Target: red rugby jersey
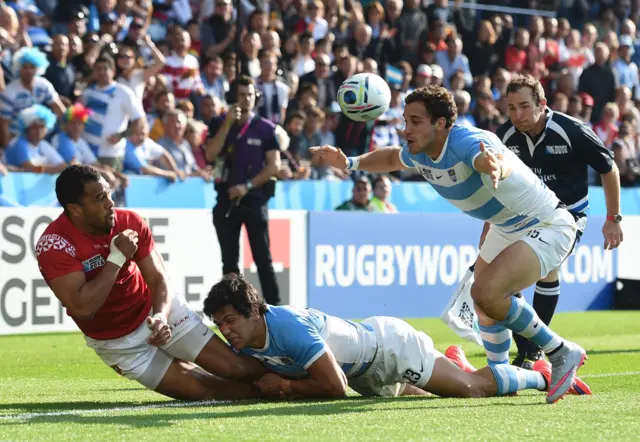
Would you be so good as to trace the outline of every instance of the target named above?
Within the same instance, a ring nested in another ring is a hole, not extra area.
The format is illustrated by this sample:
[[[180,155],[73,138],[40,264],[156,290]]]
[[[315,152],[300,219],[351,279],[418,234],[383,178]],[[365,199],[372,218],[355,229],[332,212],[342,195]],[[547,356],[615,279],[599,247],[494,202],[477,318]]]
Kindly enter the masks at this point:
[[[92,319],[84,320],[75,317],[67,312],[85,335],[98,340],[107,340],[122,337],[132,332],[145,320],[152,306],[151,293],[136,263],[150,255],[154,248],[154,243],[150,229],[139,215],[129,210],[115,209],[115,222],[110,234],[102,236],[94,236],[78,230],[64,213],[51,223],[40,238],[35,249],[40,271],[47,283],[57,278],[73,272],[84,272],[87,281],[95,279],[106,263],[110,252],[110,245],[112,238],[128,228],[139,233],[138,249],[132,260],[128,260],[122,267],[108,297]]]

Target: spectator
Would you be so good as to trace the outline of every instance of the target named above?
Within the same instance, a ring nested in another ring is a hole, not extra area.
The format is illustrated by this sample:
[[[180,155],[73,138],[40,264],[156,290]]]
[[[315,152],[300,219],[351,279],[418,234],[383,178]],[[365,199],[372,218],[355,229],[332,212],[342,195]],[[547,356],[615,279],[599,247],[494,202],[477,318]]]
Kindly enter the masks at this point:
[[[18,134],[18,116],[22,110],[26,109],[36,104],[47,104],[58,115],[62,116],[66,109],[52,85],[49,81],[42,77],[49,64],[45,54],[34,48],[22,48],[13,57],[13,75],[17,78],[8,84],[0,96],[0,147],[6,146],[12,134]]]
[[[192,95],[202,95],[204,91],[200,75],[199,62],[193,55],[189,54],[189,50],[191,45],[191,40],[188,32],[183,29],[177,28],[172,37],[172,53],[166,60],[162,73],[167,77],[169,90],[174,94],[176,101],[186,100],[191,98]]]
[[[164,68],[166,60],[164,56],[159,50],[148,35],[144,39],[145,44],[150,50],[153,55],[153,61],[151,65],[144,68],[142,67],[143,61],[138,59],[134,50],[128,46],[122,46],[117,54],[116,79],[119,83],[129,87],[133,91],[136,98],[142,102],[144,97],[145,85],[149,82],[151,78],[159,74]]]
[[[69,38],[65,35],[56,35],[53,40],[53,44],[50,59],[50,63],[44,74],[44,78],[48,80],[59,95],[66,106],[68,106],[77,99],[76,92],[76,74],[74,66],[68,62],[68,58],[70,49],[69,42]]]
[[[167,112],[163,117],[165,129],[165,136],[158,140],[158,144],[166,149],[173,158],[179,172],[184,176],[200,176],[206,179],[206,173],[198,167],[192,152],[191,146],[184,137],[185,132],[188,119],[183,111],[178,109]]]
[[[53,146],[44,139],[51,129],[55,126],[57,118],[51,110],[41,105],[34,105],[19,112],[17,119],[18,129],[17,136],[6,150],[5,157],[8,165],[27,172],[42,173],[60,173],[67,165]]]
[[[458,116],[455,123],[465,126],[471,127],[475,127],[476,123],[474,117],[469,113],[471,100],[471,96],[468,92],[463,90],[454,91],[453,95],[458,111]],[[374,186],[375,188],[375,181]]]
[[[262,96],[258,111],[259,115],[277,124],[283,123],[286,117],[287,109],[289,101],[289,88],[284,82],[277,78],[277,56],[274,51],[268,52],[263,51],[260,55],[261,74],[257,83]]]
[[[61,131],[52,140],[52,144],[63,159],[66,164],[77,164],[77,163],[90,165],[99,170],[102,175],[112,188],[116,188],[128,182],[128,178],[124,174],[110,170],[110,169],[99,164],[97,158],[83,137],[85,124],[87,123],[89,116],[89,110],[79,103],[77,103],[67,108],[61,123]]]
[[[175,161],[168,151],[148,137],[148,127],[145,121],[143,123],[131,127],[128,132],[127,142],[124,163],[124,169],[129,173],[161,177],[173,182],[179,179],[184,179],[185,175],[176,165]]]
[[[620,130],[616,138],[612,143],[611,148],[614,154],[614,160],[620,172],[620,185],[626,187],[636,185],[640,177],[640,164],[638,160],[638,153],[636,144],[633,137],[634,130],[630,123],[625,122],[620,126]]]
[[[164,128],[163,118],[166,113],[176,108],[174,94],[165,90],[157,96],[154,107],[154,111],[148,118],[149,124],[151,128],[149,136],[152,140],[156,141],[163,137],[165,133]]]
[[[335,210],[338,211],[365,211],[372,212],[376,210],[370,203],[369,199],[371,191],[371,184],[368,178],[362,175],[354,182],[354,185],[352,191],[352,198],[339,205]]]
[[[613,141],[618,135],[617,122],[619,118],[619,110],[615,102],[611,102],[605,106],[602,118],[598,123],[593,126],[594,131],[607,147],[610,147]]]
[[[201,37],[201,54],[208,58],[222,54],[233,49],[233,43],[236,33],[236,28],[237,24],[232,20],[233,12],[232,0],[215,0],[215,7],[214,14],[202,22],[200,35]]]
[[[583,92],[588,94],[593,98],[594,102],[591,118],[592,123],[600,121],[602,115],[602,111],[606,103],[615,101],[617,78],[615,73],[608,61],[610,54],[609,50],[605,44],[600,42],[595,45],[595,63],[586,68],[580,78],[579,87],[579,92]]]
[[[205,94],[205,96],[208,95],[215,96],[224,103],[224,97],[229,88],[229,85],[223,74],[224,63],[222,59],[218,54],[209,59],[206,59],[203,63],[203,69],[201,77]]]
[[[299,43],[296,47],[296,55],[292,59],[292,71],[300,77],[315,70],[315,62],[312,56],[315,46],[314,40],[311,34],[307,33],[303,33],[299,38]]]
[[[262,47],[261,39],[259,33],[254,31],[250,31],[243,37],[242,42],[241,51],[239,55],[241,68],[241,72],[246,73],[254,79],[257,79],[261,73],[260,61],[258,57],[259,52]]]
[[[323,54],[316,57],[314,64],[314,71],[303,76],[299,79],[301,84],[314,84],[317,88],[316,104],[321,108],[328,108],[337,95],[337,88],[331,76],[330,60],[328,55]]]
[[[372,208],[374,212],[387,213],[397,213],[398,211],[395,205],[388,200],[391,194],[391,183],[388,177],[384,176],[379,176],[373,180],[373,196],[369,204]]]
[[[85,127],[85,138],[92,150],[97,156],[100,163],[108,166],[117,172],[122,172],[126,145],[125,132],[129,124],[138,124],[146,118],[141,102],[135,96],[131,89],[114,81],[115,65],[111,58],[101,57],[95,63],[94,68],[95,82],[84,91],[81,101],[91,112],[89,119]]]
[[[631,59],[634,53],[634,47],[632,37],[628,35],[622,35],[619,40],[620,45],[618,51],[619,58],[614,62],[612,67],[617,75],[618,84],[628,87],[634,94],[635,100],[640,100],[640,78],[638,72],[638,67]]]

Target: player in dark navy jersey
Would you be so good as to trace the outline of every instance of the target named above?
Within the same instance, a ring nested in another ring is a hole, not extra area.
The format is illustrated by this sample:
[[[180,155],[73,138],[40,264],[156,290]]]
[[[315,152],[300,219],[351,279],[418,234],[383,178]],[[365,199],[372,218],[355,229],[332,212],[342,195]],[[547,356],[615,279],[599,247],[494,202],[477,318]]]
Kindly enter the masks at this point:
[[[606,201],[607,217],[602,229],[605,249],[613,249],[619,246],[623,238],[621,225],[619,172],[613,160],[613,154],[590,128],[581,121],[559,112],[548,109],[543,89],[539,81],[528,75],[518,75],[509,83],[507,91],[509,121],[503,124],[496,133],[506,147],[519,157],[559,198],[576,218],[579,231],[578,240],[586,225],[588,202],[588,165],[600,174]],[[560,293],[558,269],[537,283],[533,303],[534,308],[543,321],[549,324],[553,316]],[[518,348],[518,354],[513,364],[529,368],[535,360],[543,356],[538,347],[516,334],[515,338]]]

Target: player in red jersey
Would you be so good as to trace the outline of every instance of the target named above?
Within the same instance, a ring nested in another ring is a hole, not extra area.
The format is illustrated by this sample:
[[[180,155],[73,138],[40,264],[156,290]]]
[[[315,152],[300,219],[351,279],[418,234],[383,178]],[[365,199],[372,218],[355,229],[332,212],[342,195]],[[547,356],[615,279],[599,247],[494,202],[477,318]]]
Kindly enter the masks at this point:
[[[94,349],[102,360],[120,374],[137,381],[152,390],[173,398],[190,400],[213,399],[236,399],[258,396],[250,383],[266,371],[256,359],[237,355],[203,323],[200,317],[188,308],[184,298],[170,295],[162,257],[155,248],[151,232],[144,220],[134,212],[114,208],[108,184],[96,169],[86,165],[72,165],[62,172],[56,182],[56,195],[64,211],[45,231],[37,243],[36,252],[40,271],[51,289],[84,334],[88,346]]]

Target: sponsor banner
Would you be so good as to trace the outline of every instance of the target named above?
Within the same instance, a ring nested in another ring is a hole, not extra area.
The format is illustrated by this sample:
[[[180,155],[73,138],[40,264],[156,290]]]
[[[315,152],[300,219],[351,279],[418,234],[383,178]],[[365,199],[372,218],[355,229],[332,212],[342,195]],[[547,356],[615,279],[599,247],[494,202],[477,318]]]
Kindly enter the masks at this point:
[[[477,255],[477,244],[483,224],[461,214],[407,214],[391,215],[349,212],[336,213],[311,213],[309,221],[310,240],[309,247],[309,306],[340,316],[351,318],[362,318],[374,315],[405,317],[438,317],[458,284]],[[618,252],[604,252],[599,229],[591,228],[583,237],[575,252],[562,267],[562,293],[560,303],[560,311],[576,311],[592,308],[598,308],[610,302],[610,284],[615,276]],[[599,225],[603,218],[590,220],[590,225]]]
[[[38,268],[35,253],[35,244],[47,225],[61,213],[61,209],[49,208],[0,208],[0,335],[5,334],[78,330],[43,280]],[[222,260],[210,210],[202,209],[169,210],[165,209],[142,209],[136,211],[146,219],[153,234],[157,249],[163,256],[169,277],[172,292],[184,295],[191,308],[200,312],[208,289],[222,277]],[[306,243],[293,238],[306,239],[306,214],[302,212],[271,212],[271,231],[278,239],[272,238],[272,249],[280,264],[276,266],[280,277],[287,269],[288,277],[284,282],[281,277],[283,300],[302,306],[306,306]],[[241,263],[245,263],[250,272],[255,272],[250,255],[243,253],[246,233],[240,238]],[[289,244],[287,249],[275,244]],[[290,296],[289,291],[296,294]]]

